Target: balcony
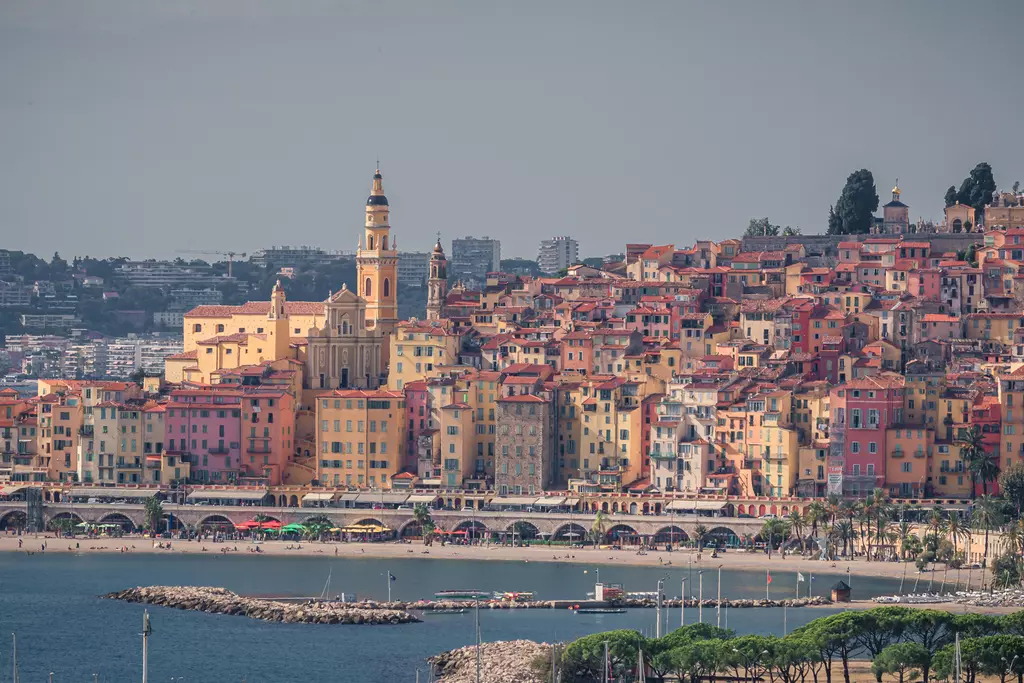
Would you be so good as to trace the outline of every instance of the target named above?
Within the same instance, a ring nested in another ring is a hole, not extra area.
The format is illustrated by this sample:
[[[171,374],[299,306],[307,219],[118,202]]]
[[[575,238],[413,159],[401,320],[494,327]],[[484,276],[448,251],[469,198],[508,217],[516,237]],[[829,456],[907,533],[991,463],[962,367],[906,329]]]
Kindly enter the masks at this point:
[[[894,459],[895,458],[901,459],[905,457],[905,452],[901,450],[894,450],[891,455]]]
[[[90,425],[83,425],[78,430],[79,434],[83,436],[90,437],[94,435],[94,426]]]
[[[215,446],[208,449],[208,453],[212,455],[226,455],[230,453],[230,449],[226,446]]]

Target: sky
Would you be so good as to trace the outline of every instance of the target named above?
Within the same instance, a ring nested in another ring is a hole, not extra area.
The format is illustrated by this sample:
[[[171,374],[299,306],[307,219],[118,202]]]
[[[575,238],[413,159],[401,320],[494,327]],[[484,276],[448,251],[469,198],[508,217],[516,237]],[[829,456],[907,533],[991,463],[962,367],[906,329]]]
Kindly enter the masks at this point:
[[[784,0],[658,1],[300,0],[4,0],[0,10],[0,247],[44,254],[173,258],[179,250],[253,250],[274,245],[314,245],[330,250],[354,250],[377,158],[392,209],[391,222],[400,250],[426,250],[435,237],[490,236],[502,240],[502,256],[536,258],[538,240],[562,234],[579,239],[581,257],[621,252],[626,241],[690,245],[695,240],[739,236],[753,216],[820,233],[849,172],[871,169],[883,204],[897,177],[912,218],[941,219],[942,196],[980,161],[990,162],[1000,188],[1024,179],[1024,92],[1019,75],[1024,64],[1024,1],[859,0],[851,3]]]

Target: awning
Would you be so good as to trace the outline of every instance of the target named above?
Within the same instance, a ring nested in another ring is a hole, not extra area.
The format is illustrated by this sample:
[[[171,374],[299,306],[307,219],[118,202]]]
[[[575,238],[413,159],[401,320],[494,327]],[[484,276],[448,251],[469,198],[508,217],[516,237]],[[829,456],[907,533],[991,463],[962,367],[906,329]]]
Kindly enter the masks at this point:
[[[0,495],[10,495],[18,492],[28,487],[25,485],[8,485],[0,488]]]
[[[535,506],[548,508],[561,506],[565,504],[565,498],[557,497],[548,497],[537,499],[534,504]]]
[[[406,503],[431,503],[438,499],[438,494],[413,494],[408,497]]]
[[[409,498],[408,494],[402,493],[391,493],[369,492],[359,493],[354,502],[360,503],[402,504]]]
[[[533,496],[508,496],[504,497],[498,497],[491,499],[490,504],[499,506],[507,505],[524,506],[532,506],[537,499]]]
[[[316,492],[305,494],[302,499],[303,502],[328,502],[333,500],[337,494],[324,492]]]
[[[360,494],[356,493],[344,493],[339,496],[337,500],[340,502],[352,502],[356,501]]]
[[[195,490],[187,496],[187,500],[242,500],[253,501],[262,500],[268,493],[264,490],[260,491],[242,490]]]
[[[73,487],[70,491],[71,497],[104,498],[145,499],[154,497],[160,490],[155,488],[147,489],[133,489],[113,487],[99,487],[95,488],[81,487]]]
[[[580,498],[574,498],[570,497],[565,499],[564,505],[568,507],[574,507],[580,502]]]
[[[696,511],[700,510],[707,511],[715,511],[723,509],[726,505],[726,502],[714,501],[699,501],[677,500],[668,504],[665,509],[677,511]]]

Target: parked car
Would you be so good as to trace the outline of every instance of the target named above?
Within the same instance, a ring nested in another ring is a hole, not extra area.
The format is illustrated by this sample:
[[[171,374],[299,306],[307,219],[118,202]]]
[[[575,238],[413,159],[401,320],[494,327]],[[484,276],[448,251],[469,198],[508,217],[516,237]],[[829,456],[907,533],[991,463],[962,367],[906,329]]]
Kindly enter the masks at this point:
[[[760,519],[769,520],[771,520],[778,519],[777,515],[768,513],[770,514],[765,514],[760,516]]]

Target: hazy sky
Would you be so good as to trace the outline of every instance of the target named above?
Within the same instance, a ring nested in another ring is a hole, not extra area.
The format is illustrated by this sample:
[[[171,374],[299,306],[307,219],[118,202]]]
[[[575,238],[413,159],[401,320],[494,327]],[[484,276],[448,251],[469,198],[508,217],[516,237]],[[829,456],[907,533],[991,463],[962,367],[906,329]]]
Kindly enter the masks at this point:
[[[5,0],[0,3],[0,248],[99,256],[173,257],[176,249],[233,249],[250,252],[269,245],[308,244],[351,251],[356,245],[375,159],[379,156],[400,249],[427,248],[438,230],[446,237],[484,234],[502,239],[503,255],[535,257],[538,239],[567,233],[581,240],[581,256],[621,251],[626,240],[689,245],[695,239],[737,236],[755,215],[818,233],[850,170],[872,169],[884,204],[897,175],[913,218],[941,216],[942,195],[979,161],[989,161],[1002,188],[1024,178],[1024,37],[1024,1],[978,2],[859,0],[852,2],[729,0],[709,2],[492,1],[134,0]]]

